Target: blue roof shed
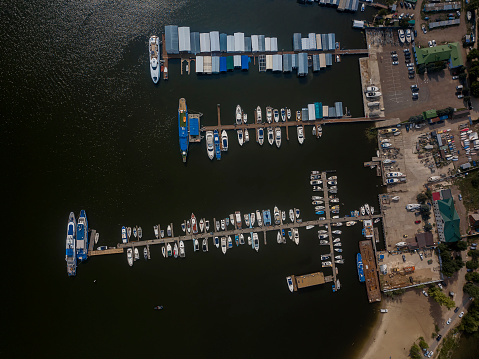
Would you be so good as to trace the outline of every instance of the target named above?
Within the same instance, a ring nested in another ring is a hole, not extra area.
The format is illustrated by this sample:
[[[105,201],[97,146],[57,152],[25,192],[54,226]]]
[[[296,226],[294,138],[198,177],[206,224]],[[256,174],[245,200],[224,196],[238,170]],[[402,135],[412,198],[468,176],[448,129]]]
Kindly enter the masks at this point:
[[[193,117],[194,118],[189,118],[189,131],[191,136],[198,136],[199,134],[199,118]]]
[[[244,70],[248,70],[249,68],[249,57],[246,55],[241,55],[241,69]]]
[[[220,57],[220,72],[226,72],[227,70],[227,62],[226,57],[222,56],[224,57]]]

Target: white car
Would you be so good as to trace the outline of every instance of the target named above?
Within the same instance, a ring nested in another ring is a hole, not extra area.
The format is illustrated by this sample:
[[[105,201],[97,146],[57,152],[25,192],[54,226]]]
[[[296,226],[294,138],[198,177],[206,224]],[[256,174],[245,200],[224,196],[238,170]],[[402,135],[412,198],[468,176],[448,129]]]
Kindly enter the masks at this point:
[[[426,291],[424,290],[421,292],[425,295],[424,296],[428,297],[428,295]],[[448,324],[449,324],[449,323],[448,322]]]
[[[448,326],[450,324],[452,320],[450,319],[452,318],[449,318],[446,323]]]
[[[433,47],[433,45],[432,41],[428,41],[428,45],[429,47]]]
[[[452,79],[455,80],[459,79],[459,76],[453,76]]]
[[[459,315],[459,318],[462,318],[464,314],[463,310]]]
[[[393,60],[392,65],[398,65],[399,64],[398,61],[394,61]]]
[[[443,289],[442,285],[440,284],[442,283],[437,283],[438,287],[441,289]]]
[[[430,358],[431,358],[434,353],[435,352],[431,351],[429,352],[427,357]]]

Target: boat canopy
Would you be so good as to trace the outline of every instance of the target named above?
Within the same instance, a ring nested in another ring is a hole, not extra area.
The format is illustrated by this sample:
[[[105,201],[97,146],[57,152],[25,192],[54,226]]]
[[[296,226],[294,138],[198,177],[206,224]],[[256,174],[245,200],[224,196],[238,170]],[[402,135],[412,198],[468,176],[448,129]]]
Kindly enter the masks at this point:
[[[226,72],[227,70],[227,58],[225,57],[220,57],[220,72]]]
[[[276,71],[282,71],[283,66],[282,65],[282,55],[278,54],[272,55],[273,57],[273,66],[272,70],[275,72]]]
[[[283,72],[291,72],[292,70],[292,54],[283,54],[282,56],[283,68]]]
[[[316,49],[316,34],[314,33],[310,33],[308,34],[309,44],[309,49],[314,50]]]
[[[240,32],[236,32],[238,33],[234,33],[234,48],[235,52],[244,52],[245,50],[245,44],[244,37],[244,33]]]
[[[203,56],[196,56],[195,62],[196,66],[196,73],[203,73]]]
[[[212,73],[219,73],[220,71],[220,57],[218,56],[212,56]]]
[[[211,52],[210,41],[210,34],[208,33],[200,33],[200,50],[202,53],[206,53]]]
[[[235,40],[233,35],[227,35],[227,52],[230,53],[234,52],[235,50]]]
[[[244,70],[248,70],[249,68],[249,57],[245,55],[241,55],[241,69]]]
[[[293,36],[293,50],[296,51],[301,51],[302,49],[301,33],[294,33]]]
[[[221,33],[220,36],[220,51],[222,52],[226,52],[227,50],[227,34],[223,33]]]
[[[252,52],[258,52],[259,50],[259,39],[258,35],[251,35],[251,44]]]
[[[266,52],[270,52],[271,50],[271,38],[269,37],[265,37],[265,47],[264,51]]]
[[[308,74],[308,54],[306,53],[299,53],[298,56],[298,76],[304,76]]]
[[[220,35],[218,31],[212,31],[209,33],[210,39],[210,46],[211,52],[219,52],[220,50]]]
[[[320,70],[320,61],[319,54],[315,54],[312,56],[313,64],[313,72],[321,71]]]
[[[245,37],[245,52],[252,52],[252,50],[251,37]]]
[[[179,27],[178,29],[179,43],[179,51],[182,52],[191,52],[191,41],[190,28],[188,27]]]
[[[191,136],[198,136],[199,134],[199,118],[197,117],[189,117],[189,131]]]
[[[179,52],[179,47],[178,30],[178,26],[174,25],[168,25],[166,26],[165,27],[165,44],[166,52],[170,54],[178,54]]]
[[[234,60],[234,67],[237,68],[241,67],[241,55],[235,55],[233,56]]]
[[[191,53],[196,55],[196,54],[200,53],[200,36],[199,32],[191,32],[190,35],[190,39]]]

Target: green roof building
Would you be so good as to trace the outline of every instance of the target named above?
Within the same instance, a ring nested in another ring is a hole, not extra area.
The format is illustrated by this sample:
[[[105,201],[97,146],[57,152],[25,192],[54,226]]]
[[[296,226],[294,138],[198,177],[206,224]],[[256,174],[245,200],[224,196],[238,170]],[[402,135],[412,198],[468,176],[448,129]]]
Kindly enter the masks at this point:
[[[451,198],[434,201],[434,211],[439,238],[442,242],[456,242],[461,239],[460,230],[460,219],[458,214],[455,208],[453,198]]]
[[[432,109],[429,110],[425,111],[424,110],[423,115],[424,119],[427,120],[437,117],[437,113],[436,110]]]
[[[427,65],[427,64],[439,61],[448,61],[449,68],[455,68],[463,65],[463,62],[460,51],[459,43],[450,43],[450,44],[435,46],[436,47],[415,48],[416,52],[416,60],[418,65]]]

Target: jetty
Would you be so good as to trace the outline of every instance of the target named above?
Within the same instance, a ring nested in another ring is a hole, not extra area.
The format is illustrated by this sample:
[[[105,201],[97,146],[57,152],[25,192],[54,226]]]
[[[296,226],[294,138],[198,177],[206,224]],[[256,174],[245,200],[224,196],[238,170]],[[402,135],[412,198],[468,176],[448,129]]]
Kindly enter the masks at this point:
[[[369,303],[381,301],[381,295],[374,251],[373,250],[373,246],[371,240],[364,240],[359,242],[359,247],[363,264],[363,267],[366,287]]]
[[[324,273],[320,272],[310,273],[312,274],[298,275],[290,275],[293,282],[293,290],[296,291],[299,289],[301,289],[313,286],[319,285],[333,281],[333,276],[324,276]]]

